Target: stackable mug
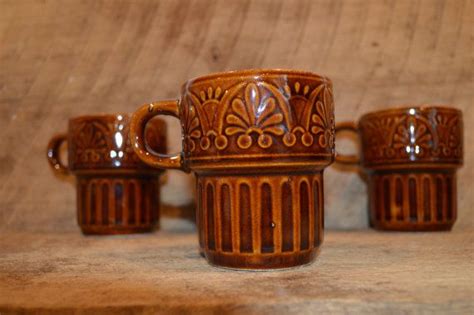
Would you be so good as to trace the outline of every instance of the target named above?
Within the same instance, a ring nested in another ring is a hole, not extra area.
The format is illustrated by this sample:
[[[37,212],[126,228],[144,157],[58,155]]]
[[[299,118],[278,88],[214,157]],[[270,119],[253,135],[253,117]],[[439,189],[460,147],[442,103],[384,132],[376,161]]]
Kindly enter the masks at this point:
[[[376,229],[389,230],[423,231],[430,230],[451,230],[457,216],[456,195],[456,172],[463,162],[463,124],[461,111],[450,107],[423,105],[388,109],[369,113],[362,116],[357,124],[352,122],[337,123],[336,132],[346,130],[356,133],[361,139],[362,150],[360,159],[355,156],[336,155],[336,162],[350,164],[360,164],[368,175],[370,224]]]
[[[131,147],[129,139],[129,122],[130,118],[128,114],[108,114],[83,116],[70,119],[67,133],[54,136],[48,144],[47,157],[51,166],[56,172],[64,174],[72,174],[76,175],[77,197],[77,220],[83,234],[120,234],[152,231],[159,223],[160,192],[159,177],[164,170],[149,167],[138,158]],[[145,134],[147,146],[157,152],[166,152],[166,126],[163,120],[154,119],[147,124]],[[67,166],[62,163],[59,156],[59,148],[63,142],[67,142],[68,152],[68,162]]]
[[[331,81],[325,77],[307,72],[284,70],[248,70],[213,74],[188,81],[183,86],[179,100],[163,101],[142,106],[133,116],[131,126],[131,140],[136,153],[145,162],[153,167],[178,169],[195,172],[197,183],[197,218],[200,248],[211,265],[247,269],[284,268],[309,263],[315,258],[323,238],[324,211],[323,190],[323,171],[334,159],[334,107]],[[157,154],[147,149],[144,144],[144,127],[148,121],[157,115],[171,115],[181,120],[183,139],[183,152],[173,156]]]

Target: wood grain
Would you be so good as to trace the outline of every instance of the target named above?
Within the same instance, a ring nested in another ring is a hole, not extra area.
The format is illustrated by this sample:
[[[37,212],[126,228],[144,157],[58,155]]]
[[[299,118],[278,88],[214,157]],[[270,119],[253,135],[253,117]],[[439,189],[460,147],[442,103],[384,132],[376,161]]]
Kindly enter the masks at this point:
[[[198,254],[196,233],[191,225],[175,224],[179,221],[165,220],[164,229],[156,234],[112,237],[84,237],[78,232],[30,233],[0,233],[0,305],[0,314],[196,314],[420,314],[470,314],[474,308],[473,231],[455,231],[451,233],[382,233],[374,231],[328,232],[320,255],[314,264],[292,270],[265,272],[237,271],[212,267]]]
[[[68,117],[95,112],[132,111],[140,105],[150,101],[176,97],[182,82],[191,77],[215,71],[248,68],[295,68],[313,71],[327,75],[334,80],[337,121],[354,119],[368,111],[398,104],[427,103],[454,105],[464,111],[465,125],[465,166],[459,173],[459,218],[456,228],[472,227],[474,223],[472,184],[474,155],[471,144],[474,140],[473,123],[473,33],[474,7],[472,1],[405,0],[399,1],[367,1],[361,0],[339,1],[269,1],[261,0],[213,1],[209,0],[193,1],[91,1],[25,1],[1,0],[0,5],[0,127],[0,161],[0,227],[24,230],[74,230],[74,187],[56,179],[48,168],[44,154],[46,144],[52,134],[65,130]],[[367,226],[367,198],[365,185],[354,169],[348,173],[339,166],[326,171],[326,226],[340,228],[359,228]],[[177,172],[171,172],[163,193],[163,200],[174,205],[188,204],[193,198],[193,177]],[[176,120],[169,119],[171,151],[180,150],[180,131]]]

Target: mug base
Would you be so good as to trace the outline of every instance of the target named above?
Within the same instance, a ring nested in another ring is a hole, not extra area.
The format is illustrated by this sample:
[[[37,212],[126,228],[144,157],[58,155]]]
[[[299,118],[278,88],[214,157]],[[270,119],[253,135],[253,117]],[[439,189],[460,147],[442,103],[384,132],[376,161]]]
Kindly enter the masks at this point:
[[[84,235],[120,235],[127,234],[146,233],[150,233],[159,228],[156,226],[149,226],[127,227],[101,226],[81,226],[81,230]]]
[[[205,256],[212,266],[236,270],[262,270],[287,269],[305,265],[312,263],[319,253],[319,249],[310,249],[312,250],[307,250],[296,253],[290,253],[286,254],[284,253],[277,255],[266,255],[262,254],[258,255],[254,254],[244,255],[241,254],[237,255],[230,253],[221,253],[210,251],[206,251]]]
[[[452,223],[426,224],[422,224],[416,223],[412,224],[406,223],[396,224],[392,223],[388,224],[379,223],[377,224],[373,224],[372,227],[377,230],[388,231],[405,231],[422,232],[445,231],[450,231],[455,223],[453,221]]]

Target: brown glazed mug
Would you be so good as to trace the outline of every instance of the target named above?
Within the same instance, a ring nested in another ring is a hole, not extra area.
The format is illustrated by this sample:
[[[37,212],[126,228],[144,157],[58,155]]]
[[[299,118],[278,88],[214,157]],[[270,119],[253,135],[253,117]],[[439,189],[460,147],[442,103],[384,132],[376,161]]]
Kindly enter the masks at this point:
[[[164,171],[149,167],[141,161],[134,152],[129,141],[129,126],[130,116],[126,114],[99,115],[83,116],[70,119],[67,134],[61,134],[54,137],[50,140],[47,150],[47,157],[50,164],[56,172],[64,174],[72,173],[76,176],[77,196],[77,220],[83,234],[122,234],[152,231],[159,224],[159,204],[160,196],[159,177]],[[166,152],[166,126],[163,120],[153,119],[146,127],[146,142],[150,149],[159,152]],[[68,152],[68,166],[63,165],[59,157],[59,147],[63,142],[67,142]]]
[[[362,116],[357,124],[351,122],[339,123],[336,128],[337,132],[344,130],[355,132],[360,137],[362,150],[361,158],[336,154],[336,162],[351,164],[361,164],[368,176],[370,224],[374,228],[384,230],[419,231],[451,230],[457,216],[456,197],[456,170],[463,164],[463,131],[462,112],[453,108],[427,105],[418,107],[413,106],[409,107],[388,109],[369,113]]]
[[[197,218],[200,248],[210,264],[232,268],[253,269],[284,268],[309,263],[315,258],[323,238],[323,169],[334,160],[334,107],[331,81],[327,78],[307,72],[279,70],[248,70],[213,74],[188,81],[183,85],[180,99],[143,105],[133,116],[131,126],[131,138],[136,152],[143,161],[154,167],[173,168],[194,172],[197,180]],[[182,153],[172,156],[166,156],[151,152],[144,146],[143,129],[149,119],[157,115],[169,115],[180,118],[183,136]]]

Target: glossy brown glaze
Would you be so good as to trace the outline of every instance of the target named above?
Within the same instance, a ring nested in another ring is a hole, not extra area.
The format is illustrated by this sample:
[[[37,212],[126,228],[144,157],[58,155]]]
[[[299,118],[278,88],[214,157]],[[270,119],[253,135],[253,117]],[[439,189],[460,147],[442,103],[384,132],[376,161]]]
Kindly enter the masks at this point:
[[[327,78],[305,72],[278,70],[253,70],[215,74],[190,81],[183,85],[180,100],[160,102],[144,105],[132,117],[131,136],[136,152],[141,159],[152,166],[195,171],[197,182],[197,218],[200,248],[211,264],[233,268],[252,269],[285,268],[309,263],[314,259],[322,241],[323,223],[323,169],[332,162],[334,155],[334,107],[331,82]],[[143,127],[149,119],[160,114],[171,115],[180,118],[183,135],[183,152],[174,156],[156,155],[146,149],[143,143]]]
[[[438,106],[411,107],[390,109],[367,114],[362,117],[357,125],[353,123],[342,123],[337,125],[337,130],[351,130],[358,133],[361,139],[362,149],[361,164],[368,173],[370,222],[376,229],[416,231],[431,230],[448,230],[452,228],[457,216],[456,199],[456,171],[463,163],[463,130],[462,113],[456,109]],[[359,163],[358,157],[337,155],[335,160],[342,163]]]
[[[70,120],[68,134],[54,136],[48,146],[48,160],[53,169],[59,173],[67,174],[71,173],[76,176],[77,192],[77,221],[84,234],[122,234],[152,231],[159,223],[159,175],[163,172],[149,167],[140,160],[133,151],[129,138],[130,118],[128,114],[111,115],[81,116]],[[146,143],[152,150],[162,153],[166,152],[166,127],[163,121],[155,119],[146,125],[145,133]],[[62,142],[67,142],[68,150],[68,166],[63,165],[59,157],[59,147]]]
[[[308,173],[301,175],[286,175],[272,174],[256,176],[244,176],[240,174],[219,177],[214,175],[197,176],[198,205],[199,246],[212,264],[238,268],[274,268],[304,264],[312,261],[323,239],[323,189],[322,172]]]

